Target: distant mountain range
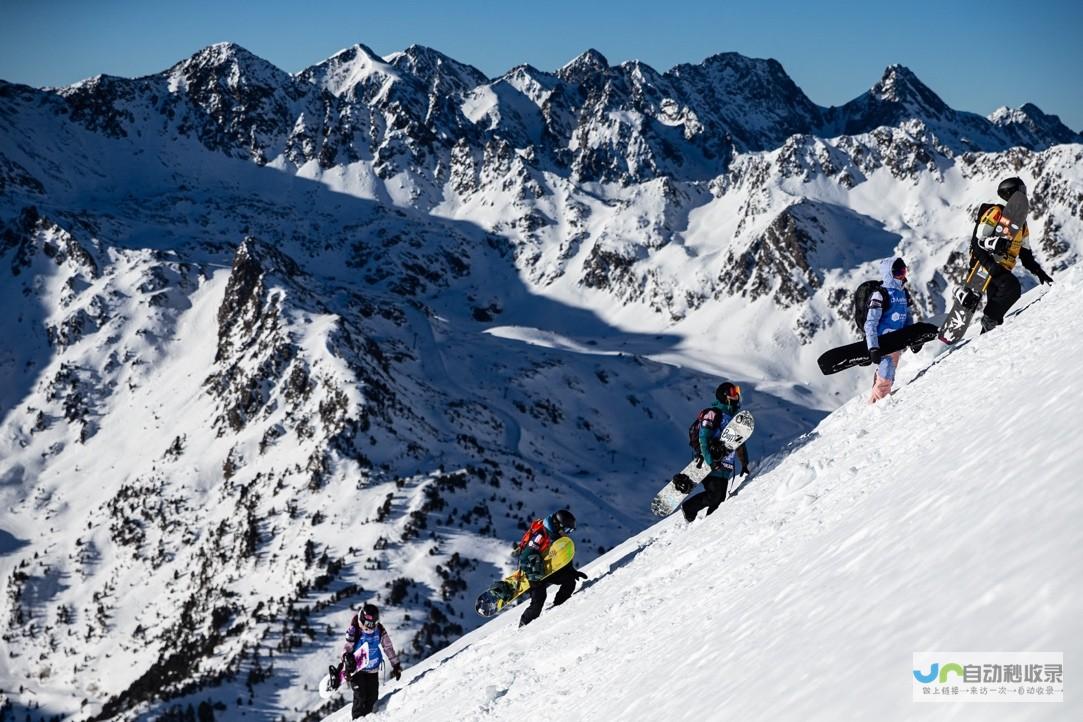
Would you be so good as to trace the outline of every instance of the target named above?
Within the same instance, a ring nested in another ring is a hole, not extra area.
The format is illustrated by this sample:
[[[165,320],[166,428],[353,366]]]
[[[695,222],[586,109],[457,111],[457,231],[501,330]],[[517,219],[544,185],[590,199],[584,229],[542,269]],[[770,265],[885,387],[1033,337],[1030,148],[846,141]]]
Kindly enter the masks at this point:
[[[955,152],[1004,150],[1017,145],[1040,151],[1055,144],[1080,142],[1081,136],[1031,104],[995,112],[988,118],[952,109],[905,67],[891,65],[873,88],[840,107],[825,108],[812,103],[777,62],[724,53],[661,73],[635,60],[612,67],[598,51],[589,50],[552,74],[521,65],[494,79],[427,47],[414,46],[383,59],[359,44],[292,76],[236,45],[227,43],[208,47],[160,74],[132,80],[99,76],[54,93],[64,100],[73,119],[114,136],[130,132],[137,117],[156,117],[161,132],[178,132],[198,138],[207,148],[265,163],[280,158],[297,166],[315,160],[324,168],[374,156],[384,173],[409,165],[422,165],[434,148],[451,148],[461,141],[477,147],[497,140],[538,150],[539,167],[570,171],[578,181],[639,182],[662,176],[691,180],[723,173],[734,153],[774,149],[795,133],[829,137],[867,133],[879,127],[919,121]]]

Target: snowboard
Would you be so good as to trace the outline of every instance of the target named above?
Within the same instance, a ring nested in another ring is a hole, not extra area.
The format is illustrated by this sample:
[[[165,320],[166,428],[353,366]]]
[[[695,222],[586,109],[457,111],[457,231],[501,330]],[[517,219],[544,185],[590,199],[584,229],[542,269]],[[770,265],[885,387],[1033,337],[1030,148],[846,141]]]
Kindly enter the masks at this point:
[[[852,367],[871,364],[866,340],[862,340],[829,350],[816,360],[823,375],[830,375]],[[939,331],[938,327],[930,323],[918,322],[899,330],[881,334],[878,339],[881,353],[885,356],[917,343],[924,343],[937,338]]]
[[[333,698],[338,692],[345,680],[340,678],[339,687],[335,689],[331,687],[332,678],[330,672],[322,677],[318,687],[318,694],[321,699],[326,700]]]
[[[990,273],[982,264],[975,260],[968,272],[963,285],[952,294],[953,303],[939,331],[939,337],[942,342],[950,345],[960,340],[964,335],[978,307],[991,279]],[[1017,191],[1011,196],[1002,210],[996,231],[988,239],[984,239],[988,245],[985,249],[995,253],[1002,253],[1022,232],[1029,210],[1029,202],[1024,191]]]
[[[520,569],[506,578],[495,583],[478,597],[475,607],[478,614],[484,617],[494,616],[512,603],[530,588],[530,582]],[[571,562],[574,556],[574,542],[568,537],[561,537],[551,544],[544,559],[544,579]]]
[[[661,489],[651,501],[650,510],[657,516],[664,517],[673,512],[689,492],[680,492],[674,481],[683,475],[693,485],[702,481],[712,470],[701,460],[693,460]],[[755,424],[753,416],[750,412],[742,410],[735,415],[721,432],[720,441],[728,450],[733,450],[744,444],[753,433]]]
[[[330,671],[322,678],[318,687],[318,693],[321,699],[327,700],[333,697],[344,687],[348,687],[348,678],[344,669],[337,672],[339,679],[339,683],[337,687],[332,687],[332,676]],[[368,665],[369,659],[369,655],[368,642],[364,642],[358,649],[354,651],[355,666],[355,670],[362,670]]]

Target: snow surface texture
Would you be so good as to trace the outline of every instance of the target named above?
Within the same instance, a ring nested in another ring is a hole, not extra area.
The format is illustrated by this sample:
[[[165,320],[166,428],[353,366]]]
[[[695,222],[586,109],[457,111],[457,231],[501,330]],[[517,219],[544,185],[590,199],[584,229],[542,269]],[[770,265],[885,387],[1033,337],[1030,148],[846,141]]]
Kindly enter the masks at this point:
[[[39,90],[0,82],[0,302],[0,512],[0,686],[17,718],[152,718],[212,704],[217,719],[320,717],[314,679],[335,656],[350,607],[376,600],[408,666],[482,623],[471,610],[478,590],[507,571],[507,545],[532,517],[566,504],[587,518],[576,540],[584,564],[653,523],[646,505],[661,484],[688,461],[684,430],[722,377],[740,382],[759,424],[750,446],[755,465],[867,386],[867,369],[822,378],[814,360],[827,347],[853,340],[848,296],[885,255],[903,254],[910,264],[912,291],[926,318],[936,319],[962,269],[973,213],[1010,168],[1030,186],[1036,257],[1058,278],[1079,259],[1083,229],[1083,146],[1078,135],[1030,105],[986,120],[950,110],[908,71],[893,65],[871,91],[833,112],[810,103],[776,63],[724,54],[662,74],[636,62],[615,67],[591,51],[551,74],[523,65],[494,80],[431,49],[413,47],[382,60],[360,44],[293,76],[234,45],[221,43],[146,79],[93,78],[68,88]]]
[[[932,650],[1062,651],[1066,662],[1083,654],[1083,622],[1077,603],[1083,584],[1083,496],[1076,471],[1081,445],[1070,430],[1083,424],[1079,387],[1066,379],[1064,362],[1082,345],[1083,321],[1075,306],[1083,287],[1083,271],[1072,269],[1049,291],[1028,293],[1002,328],[940,355],[932,363],[904,365],[908,382],[874,407],[855,397],[776,457],[710,517],[701,516],[690,527],[677,514],[634,537],[583,568],[590,577],[562,607],[549,607],[529,628],[516,629],[521,605],[459,640],[387,685],[376,720],[528,720],[544,707],[546,719],[559,720],[898,720],[1079,720],[1083,707],[1074,694],[1063,703],[919,705],[911,700],[912,653]],[[350,719],[346,710],[326,718],[333,722]]]

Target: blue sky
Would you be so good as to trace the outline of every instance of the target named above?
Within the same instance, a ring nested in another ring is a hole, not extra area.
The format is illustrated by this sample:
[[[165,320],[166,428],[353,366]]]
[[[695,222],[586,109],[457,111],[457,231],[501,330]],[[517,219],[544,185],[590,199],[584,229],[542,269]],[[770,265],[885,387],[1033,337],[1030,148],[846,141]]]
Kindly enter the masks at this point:
[[[815,103],[837,106],[867,90],[891,62],[906,65],[954,108],[986,114],[1001,105],[1018,106],[1029,100],[1077,130],[1083,129],[1083,41],[1083,3],[1057,0],[1023,2],[952,0],[778,2],[774,0],[655,1],[547,0],[543,2],[394,0],[360,1],[162,2],[158,0],[0,0],[0,79],[34,85],[64,85],[98,73],[135,77],[159,71],[210,43],[231,40],[292,73],[359,41],[383,55],[415,43],[431,46],[492,76],[523,62],[551,71],[591,46],[605,54],[611,63],[637,58],[662,71],[682,62],[697,62],[716,52],[735,51],[751,56],[776,58]]]

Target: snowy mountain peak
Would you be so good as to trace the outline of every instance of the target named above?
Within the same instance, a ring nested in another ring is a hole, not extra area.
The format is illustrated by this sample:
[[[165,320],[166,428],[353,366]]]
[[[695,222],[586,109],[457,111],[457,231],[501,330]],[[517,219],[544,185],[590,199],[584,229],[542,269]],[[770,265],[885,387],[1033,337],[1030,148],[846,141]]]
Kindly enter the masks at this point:
[[[780,63],[774,59],[753,58],[736,52],[721,52],[709,56],[702,61],[700,65],[719,68],[724,67],[761,72],[766,75],[781,72],[785,74]]]
[[[340,51],[325,60],[298,73],[296,77],[302,81],[323,88],[336,97],[346,95],[356,87],[374,77],[382,80],[397,80],[401,77],[398,70],[365,45],[359,43]]]
[[[587,50],[560,68],[556,73],[559,77],[567,82],[576,83],[605,72],[609,69],[609,61],[598,51],[592,48]]]
[[[1034,104],[1027,102],[1020,108],[1000,107],[988,116],[989,121],[1012,136],[1013,141],[1021,145],[1037,145],[1050,140],[1059,143],[1074,143],[1083,142],[1083,135],[1075,132],[1062,123],[1058,116],[1045,113]]]
[[[214,64],[220,64],[238,59],[251,58],[262,61],[248,50],[236,43],[229,41],[212,44],[194,53],[189,59],[193,61]]]
[[[1000,106],[991,113],[987,118],[993,123],[999,125],[1008,125],[1013,123],[1024,122],[1027,118],[1027,113],[1020,108],[1013,108],[1006,106]]]
[[[691,98],[689,105],[708,129],[707,137],[728,138],[741,150],[758,150],[778,146],[790,135],[809,132],[822,125],[822,109],[813,103],[793,81],[776,60],[751,58],[735,53],[720,53],[709,57],[699,64],[681,64],[666,72],[665,79],[675,84]]]
[[[97,74],[77,81],[69,85],[55,88],[49,87],[44,90],[54,90],[60,94],[63,95],[82,89],[98,87],[107,82],[123,79],[106,74]]]
[[[820,131],[824,135],[842,133],[851,135],[870,132],[883,126],[908,127],[929,135],[954,152],[961,153],[976,150],[1001,150],[1012,144],[1001,131],[985,117],[972,113],[953,110],[909,69],[900,65],[891,65],[886,68],[880,80],[868,91],[840,107],[824,110],[824,124]]]
[[[940,115],[950,108],[907,67],[894,63],[886,68],[882,77],[870,90],[871,95],[880,101],[902,104],[911,110]]]
[[[542,70],[530,64],[519,64],[510,69],[494,81],[495,82],[502,80],[513,83],[526,82],[536,83],[547,86],[551,86],[559,80],[557,76],[550,72]]]
[[[735,92],[747,95],[759,93],[765,96],[781,91],[790,96],[804,95],[785,71],[782,65],[775,59],[751,58],[732,51],[711,55],[698,64],[680,64],[666,72],[667,76],[689,80],[708,76],[711,81],[726,84],[725,92]],[[812,103],[804,97],[803,102]]]
[[[432,48],[414,44],[402,51],[387,56],[383,59],[392,66],[417,78],[430,88],[442,92],[463,93],[487,82],[488,78],[482,71],[470,65],[458,61]]]
[[[289,74],[237,44],[229,41],[210,45],[170,68],[162,74],[169,79],[171,89],[217,81],[231,88],[242,86],[280,86],[289,82]]]

